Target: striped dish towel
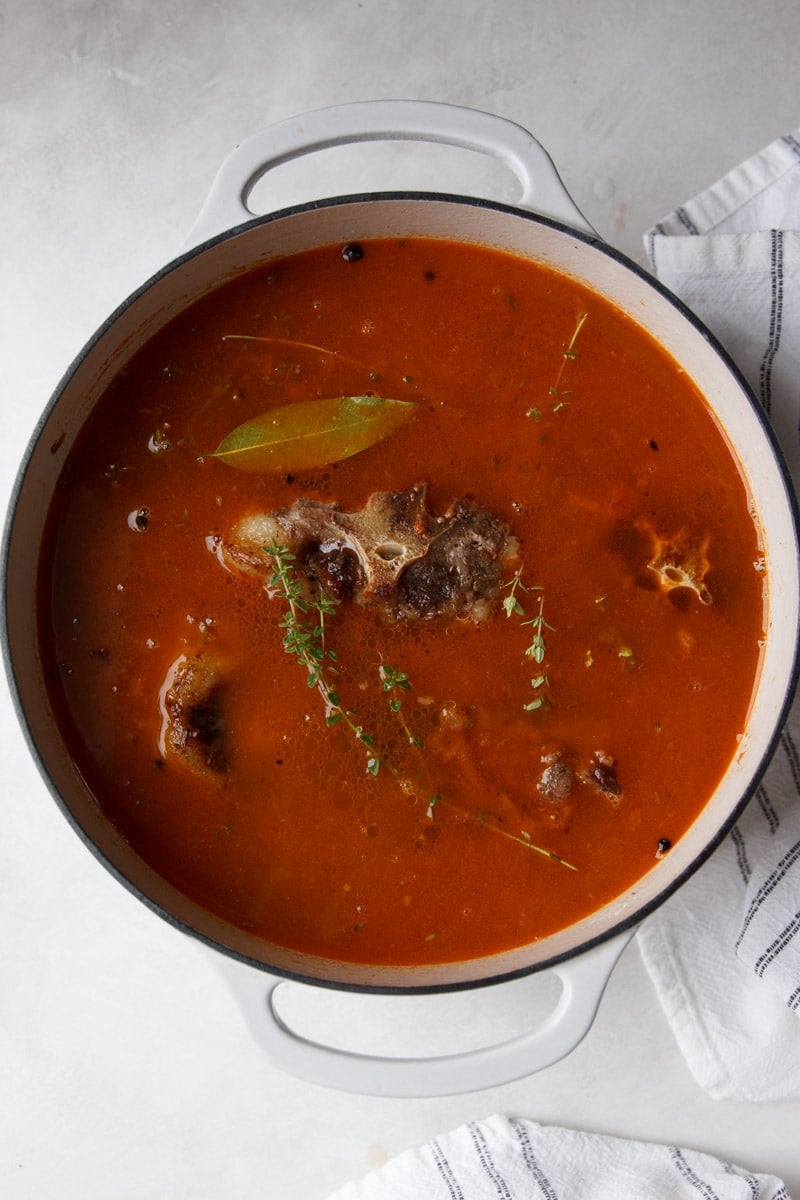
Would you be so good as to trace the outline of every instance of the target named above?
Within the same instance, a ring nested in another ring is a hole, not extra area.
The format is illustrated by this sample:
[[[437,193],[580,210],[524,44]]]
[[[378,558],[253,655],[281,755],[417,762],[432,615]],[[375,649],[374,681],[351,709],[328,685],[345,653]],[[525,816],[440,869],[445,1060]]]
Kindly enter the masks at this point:
[[[678,1042],[698,1083],[714,1096],[743,1100],[774,1100],[800,1097],[800,698],[795,703],[774,758],[754,798],[731,833],[706,865],[641,927],[639,947]],[[705,322],[744,373],[769,418],[786,457],[797,491],[800,486],[800,130],[776,141],[655,226],[644,238],[653,272]]]
[[[754,1175],[711,1156],[675,1147],[581,1133],[566,1129],[497,1115],[480,1122],[467,1124],[416,1149],[405,1152],[359,1182],[347,1184],[328,1200],[560,1200],[691,1200],[790,1200],[783,1182],[772,1176]]]

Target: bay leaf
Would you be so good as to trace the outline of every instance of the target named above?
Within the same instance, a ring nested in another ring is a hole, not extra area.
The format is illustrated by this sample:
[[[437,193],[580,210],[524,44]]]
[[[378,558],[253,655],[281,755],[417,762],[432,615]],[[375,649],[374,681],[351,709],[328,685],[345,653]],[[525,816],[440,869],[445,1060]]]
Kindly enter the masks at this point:
[[[417,406],[410,402],[371,396],[345,396],[302,401],[274,408],[241,424],[223,439],[213,455],[229,465],[253,473],[298,471],[322,466],[351,457],[379,441],[399,427]]]

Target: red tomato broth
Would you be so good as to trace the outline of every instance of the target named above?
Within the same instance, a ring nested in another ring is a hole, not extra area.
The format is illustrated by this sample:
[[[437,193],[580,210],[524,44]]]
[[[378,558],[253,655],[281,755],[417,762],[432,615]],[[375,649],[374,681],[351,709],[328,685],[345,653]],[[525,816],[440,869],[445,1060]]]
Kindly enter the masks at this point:
[[[97,405],[71,452],[52,507],[41,571],[41,621],[54,702],[77,762],[104,812],[143,858],[190,897],[234,924],[290,949],[353,962],[396,964],[444,962],[482,956],[545,937],[601,907],[652,868],[662,838],[674,843],[690,825],[734,755],[746,718],[763,638],[764,586],[758,531],[738,469],[702,398],[672,359],[609,303],[549,269],[500,252],[414,239],[365,243],[363,259],[345,263],[338,247],[303,253],[240,278],[186,311],[141,350]],[[423,479],[435,513],[467,493],[506,522],[521,544],[522,573],[524,617],[387,624],[378,613],[343,602],[328,624],[343,702],[371,732],[385,762],[376,778],[366,772],[366,751],[342,725],[327,729],[323,701],[281,645],[283,602],[269,599],[258,580],[225,572],[208,547],[248,513],[275,510],[302,495],[355,510],[375,491],[402,490]],[[297,476],[247,475],[211,457],[215,447],[239,422],[292,400],[369,391],[417,403],[417,412],[388,438],[353,458]],[[175,656],[210,645],[226,672],[224,703],[228,771],[202,778],[162,751],[159,693]],[[624,793],[618,801],[584,788],[569,806],[542,802],[534,784],[542,747],[561,744],[612,755]],[[708,538],[710,606],[685,589],[664,595],[648,577],[643,520],[665,537],[685,529]],[[413,687],[402,695],[402,716],[425,746],[410,747],[379,683],[381,661],[405,670]],[[542,668],[525,654],[540,596],[547,625]],[[539,670],[547,671],[546,708],[526,713]],[[527,839],[564,858],[575,870],[535,853]],[[443,709],[467,721],[454,735]],[[584,314],[571,357],[564,354]]]

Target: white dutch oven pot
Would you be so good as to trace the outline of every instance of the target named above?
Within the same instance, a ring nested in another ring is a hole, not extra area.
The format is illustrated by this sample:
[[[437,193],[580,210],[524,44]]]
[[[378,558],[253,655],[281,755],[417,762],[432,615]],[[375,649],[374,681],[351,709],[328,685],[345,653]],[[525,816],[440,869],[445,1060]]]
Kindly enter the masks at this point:
[[[752,793],[774,747],[793,690],[798,618],[798,549],[794,501],[784,465],[760,411],[739,374],[706,330],[668,292],[598,239],[570,198],[545,151],[526,130],[488,114],[440,104],[391,101],[324,109],[261,131],[238,146],[222,166],[184,252],[125,302],[106,322],[72,365],[44,414],[22,465],[8,519],[4,551],[5,657],[19,717],[45,781],[77,832],[118,879],[167,920],[221,952],[218,958],[270,1060],[292,1074],[339,1089],[392,1096],[444,1095],[498,1085],[539,1070],[569,1053],[589,1030],[611,971],[636,925],[696,869],[726,834]],[[744,740],[726,775],[691,829],[660,863],[634,887],[588,918],[546,939],[494,956],[450,964],[412,968],[364,967],[300,955],[255,938],[203,910],[154,873],[118,836],[88,792],[60,737],[49,703],[37,643],[35,603],[39,542],[57,478],[86,416],[111,379],[145,340],[187,305],[252,266],[307,248],[386,236],[424,236],[487,245],[548,264],[602,294],[652,334],[694,378],[740,463],[761,521],[770,592],[763,662]],[[560,1000],[548,1018],[532,1031],[487,1048],[430,1058],[386,1058],[344,1051],[309,1040],[289,1027],[275,1010],[275,992],[288,977],[333,988],[394,993],[439,992],[504,981],[547,968],[562,984]],[[247,201],[256,182],[275,166],[326,147],[387,139],[433,142],[482,152],[506,163],[523,187],[519,207],[432,193],[383,193],[330,199],[253,219]]]

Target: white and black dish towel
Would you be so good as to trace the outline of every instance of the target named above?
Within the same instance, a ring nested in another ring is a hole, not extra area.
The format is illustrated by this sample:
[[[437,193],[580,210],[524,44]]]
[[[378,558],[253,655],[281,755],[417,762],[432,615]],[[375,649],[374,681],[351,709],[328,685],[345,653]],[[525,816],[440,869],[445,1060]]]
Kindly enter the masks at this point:
[[[699,872],[644,924],[638,936],[639,946],[677,1040],[698,1083],[713,1096],[752,1101],[800,1098],[800,702],[796,701],[776,752],[760,787],[730,835]],[[653,271],[715,334],[746,377],[775,431],[797,489],[800,493],[800,130],[777,140],[655,226],[644,239]]]
[[[435,1138],[422,1147],[404,1152],[363,1180],[340,1188],[329,1200],[700,1200],[791,1200],[782,1182],[773,1176],[753,1174],[711,1156],[669,1145],[663,1146],[598,1135],[497,1115],[477,1123],[470,1123]]]

